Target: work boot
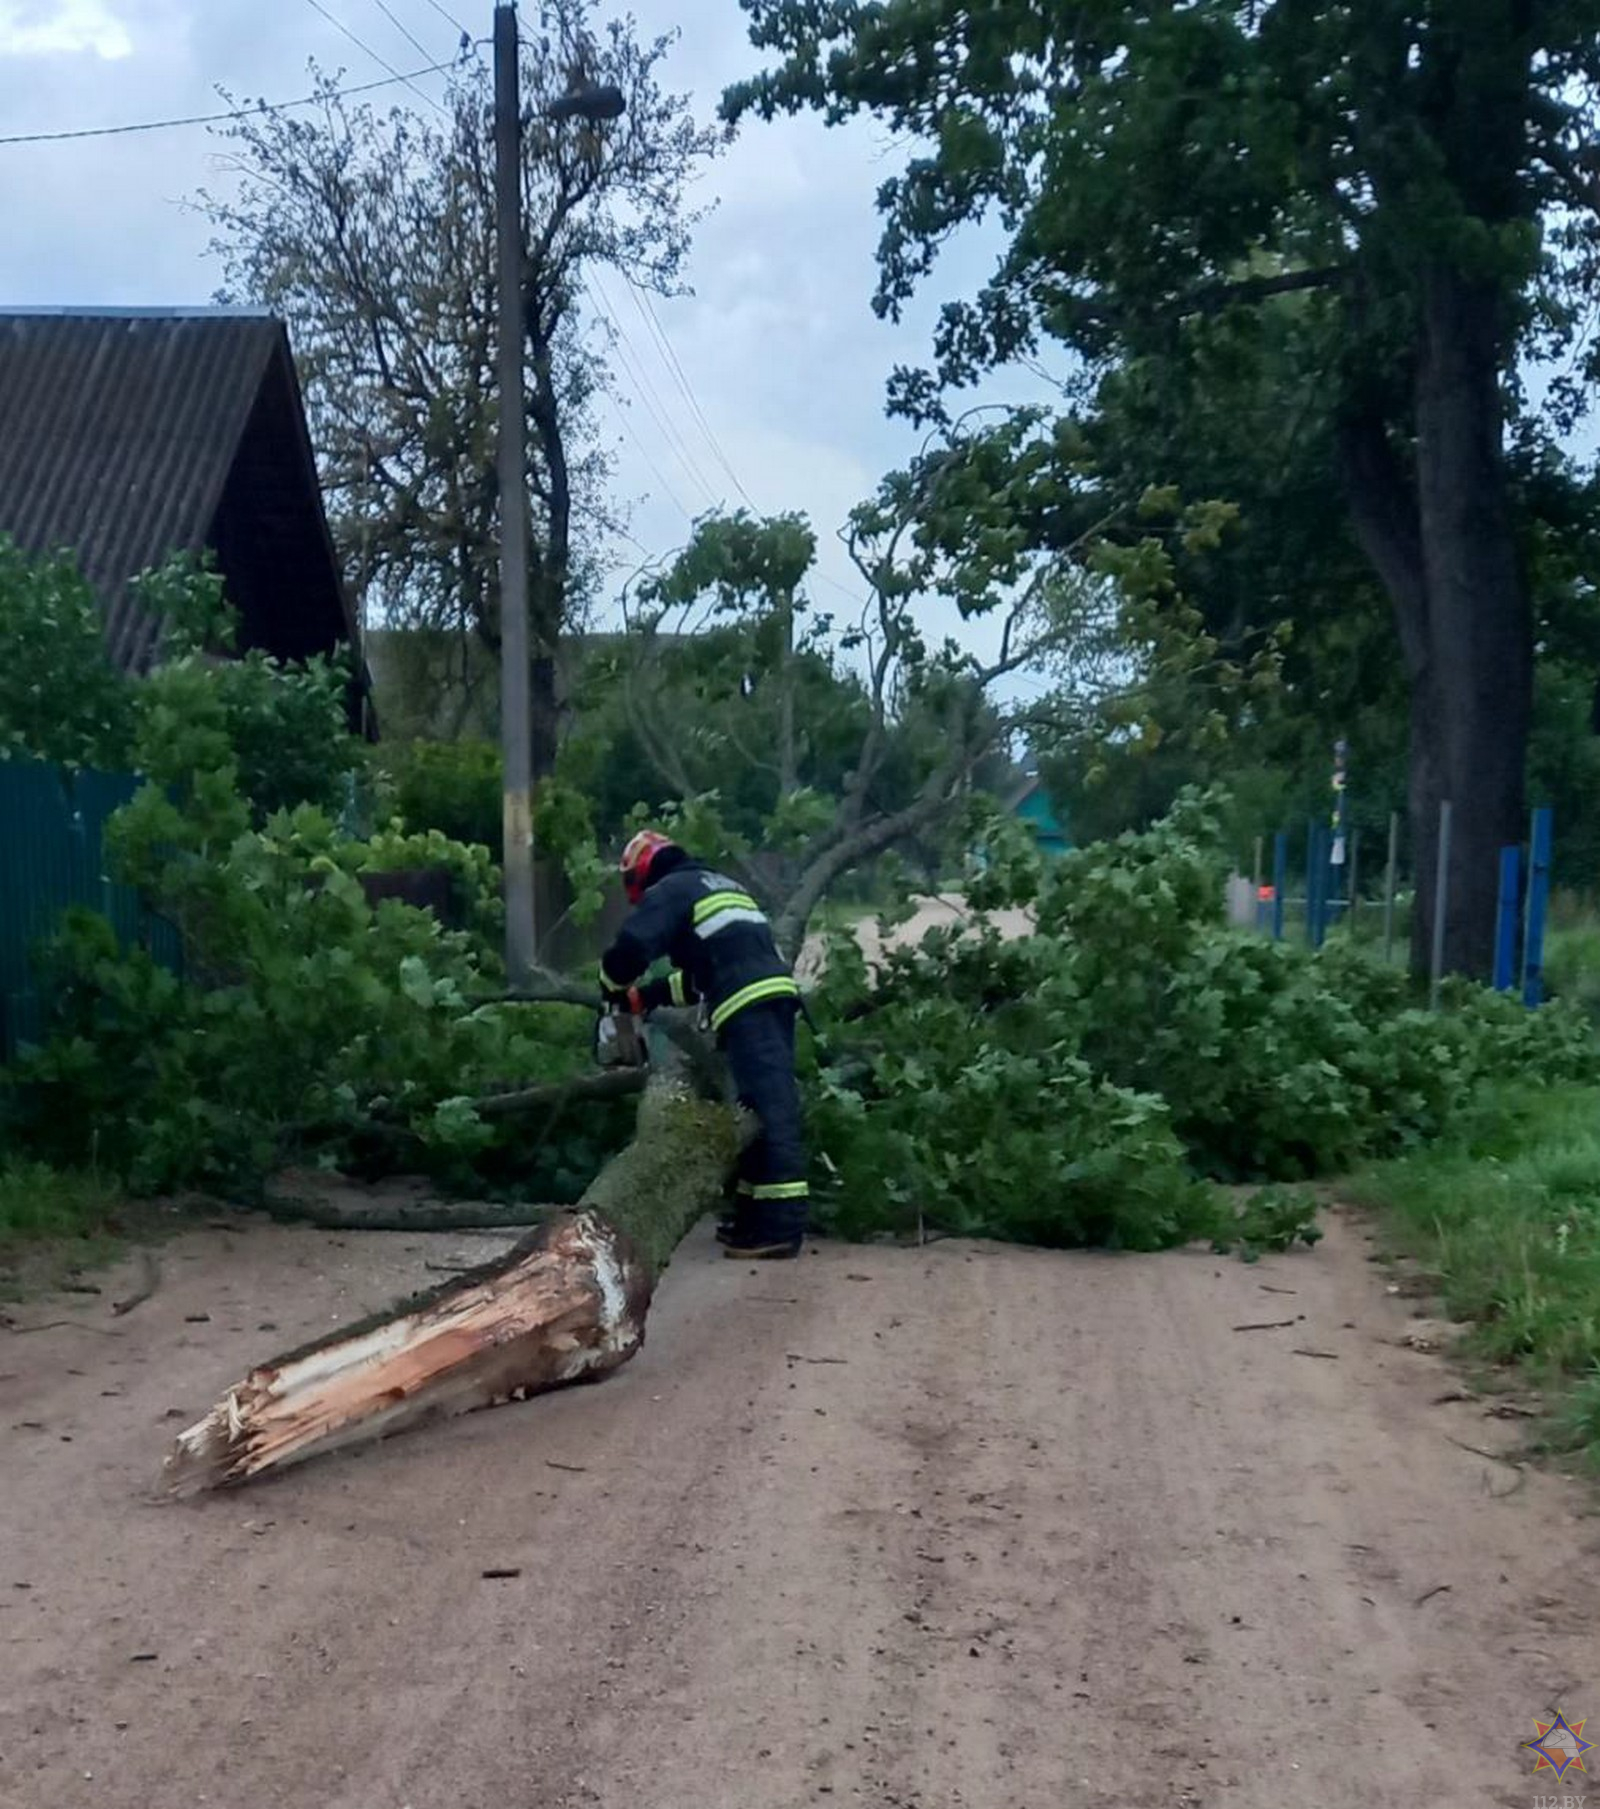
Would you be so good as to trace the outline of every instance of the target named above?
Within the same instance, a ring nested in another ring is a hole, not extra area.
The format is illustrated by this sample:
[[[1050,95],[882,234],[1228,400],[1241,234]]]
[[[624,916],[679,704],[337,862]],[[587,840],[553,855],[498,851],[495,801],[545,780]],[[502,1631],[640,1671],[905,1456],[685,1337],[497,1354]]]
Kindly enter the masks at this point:
[[[723,1240],[725,1258],[732,1260],[773,1261],[793,1259],[800,1255],[804,1240],[802,1232],[769,1231],[761,1227],[740,1227],[731,1230],[729,1236]]]

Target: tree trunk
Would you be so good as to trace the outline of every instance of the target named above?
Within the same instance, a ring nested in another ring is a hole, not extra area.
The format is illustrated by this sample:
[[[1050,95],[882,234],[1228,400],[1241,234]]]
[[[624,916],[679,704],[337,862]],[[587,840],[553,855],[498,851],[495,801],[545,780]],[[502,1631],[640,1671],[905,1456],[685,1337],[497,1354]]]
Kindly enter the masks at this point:
[[[249,1372],[204,1418],[177,1437],[164,1463],[165,1484],[175,1493],[239,1483],[317,1455],[388,1435],[428,1419],[515,1400],[581,1380],[598,1379],[627,1361],[639,1348],[654,1287],[687,1228],[722,1198],[741,1140],[742,1122],[731,1110],[697,1097],[679,1080],[668,1075],[653,1082],[642,1103],[634,1141],[603,1169],[576,1209],[522,1239],[505,1257]]]
[[[1446,970],[1486,978],[1492,965],[1500,848],[1522,840],[1526,759],[1532,708],[1532,630],[1525,581],[1512,527],[1503,458],[1503,323],[1496,289],[1438,267],[1427,279],[1422,312],[1422,349],[1414,384],[1416,463],[1410,469],[1397,452],[1386,397],[1357,398],[1340,427],[1344,477],[1357,535],[1392,599],[1411,690],[1409,809],[1416,895],[1411,956],[1414,971],[1427,972],[1432,955],[1440,805],[1453,804],[1453,829],[1444,944]]]
[[[1417,378],[1417,490],[1426,600],[1426,662],[1414,697],[1411,821],[1419,906],[1413,929],[1412,963],[1420,972],[1431,958],[1440,803],[1452,802],[1454,825],[1444,931],[1446,971],[1487,978],[1492,968],[1500,849],[1523,839],[1527,751],[1532,709],[1532,631],[1525,581],[1511,520],[1503,458],[1502,307],[1495,287],[1438,267],[1427,280],[1422,356]]]

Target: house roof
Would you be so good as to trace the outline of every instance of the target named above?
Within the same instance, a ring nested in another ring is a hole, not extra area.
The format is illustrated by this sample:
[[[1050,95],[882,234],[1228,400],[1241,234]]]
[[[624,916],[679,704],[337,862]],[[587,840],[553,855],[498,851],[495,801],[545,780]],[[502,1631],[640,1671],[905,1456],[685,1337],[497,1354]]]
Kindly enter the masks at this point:
[[[1025,773],[1017,776],[1002,798],[1004,809],[1013,813],[1042,788],[1042,780],[1037,773]]]
[[[212,542],[234,468],[247,469],[276,525],[295,516],[294,575],[320,594],[318,622],[292,622],[283,647],[246,612],[247,639],[286,654],[350,637],[350,620],[322,507],[303,406],[284,323],[263,312],[221,308],[192,310],[0,310],[0,529],[33,554],[69,549],[104,603],[111,656],[124,669],[143,670],[155,652],[159,626],[129,596],[129,579],[178,552],[199,552]]]

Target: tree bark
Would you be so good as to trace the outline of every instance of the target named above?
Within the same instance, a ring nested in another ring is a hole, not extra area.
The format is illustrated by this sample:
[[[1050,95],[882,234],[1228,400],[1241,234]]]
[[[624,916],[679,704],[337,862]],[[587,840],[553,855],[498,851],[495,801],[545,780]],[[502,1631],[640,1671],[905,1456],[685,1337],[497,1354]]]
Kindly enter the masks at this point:
[[[635,1140],[602,1170],[574,1211],[540,1227],[501,1259],[396,1305],[389,1311],[251,1370],[206,1416],[177,1437],[164,1462],[164,1480],[173,1493],[230,1485],[432,1419],[509,1401],[610,1373],[638,1351],[654,1286],[688,1227],[722,1198],[744,1131],[738,1114],[698,1097],[670,1074],[654,1081],[642,1102]]]
[[[1454,804],[1452,855],[1445,914],[1445,967],[1452,972],[1487,978],[1492,965],[1500,849],[1523,839],[1527,747],[1531,724],[1533,663],[1531,614],[1510,512],[1503,452],[1504,308],[1496,287],[1441,265],[1428,272],[1422,304],[1420,356],[1414,381],[1415,459],[1410,469],[1395,451],[1382,403],[1352,407],[1341,428],[1344,480],[1358,538],[1391,598],[1411,690],[1409,813],[1416,894],[1411,957],[1414,971],[1426,972],[1432,956],[1440,805]]]
[[[1427,598],[1427,662],[1413,710],[1412,832],[1419,904],[1413,931],[1412,964],[1421,971],[1431,952],[1440,803],[1454,803],[1452,859],[1444,929],[1445,969],[1487,979],[1492,969],[1500,849],[1523,838],[1527,747],[1531,724],[1533,669],[1532,628],[1524,575],[1511,520],[1503,460],[1502,307],[1496,287],[1439,267],[1427,279],[1423,351],[1417,379],[1417,490]]]

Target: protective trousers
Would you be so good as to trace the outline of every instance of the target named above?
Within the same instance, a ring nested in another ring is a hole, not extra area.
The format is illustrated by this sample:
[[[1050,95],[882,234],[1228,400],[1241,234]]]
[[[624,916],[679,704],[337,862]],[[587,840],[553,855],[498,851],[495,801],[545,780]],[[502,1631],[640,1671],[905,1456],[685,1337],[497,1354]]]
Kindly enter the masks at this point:
[[[720,1038],[738,1099],[759,1121],[759,1133],[740,1156],[737,1217],[760,1236],[784,1238],[805,1232],[809,1214],[808,1166],[799,1093],[795,1075],[795,1001],[791,999],[777,999],[746,1007],[723,1027]]]

